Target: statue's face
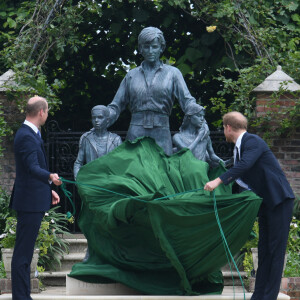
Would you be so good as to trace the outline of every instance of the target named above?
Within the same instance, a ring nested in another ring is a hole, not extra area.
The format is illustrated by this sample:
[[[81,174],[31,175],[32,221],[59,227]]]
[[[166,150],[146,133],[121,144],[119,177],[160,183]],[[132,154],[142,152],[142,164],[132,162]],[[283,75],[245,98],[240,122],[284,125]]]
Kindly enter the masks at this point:
[[[141,53],[145,60],[151,63],[158,61],[162,52],[162,47],[157,37],[150,42],[144,43],[141,47],[140,49]]]
[[[191,122],[195,127],[200,128],[203,124],[205,120],[205,114],[202,110],[201,112],[195,114],[191,116]]]
[[[92,112],[92,122],[93,126],[96,130],[98,129],[102,129],[107,128],[108,120],[104,111],[102,110],[95,110],[93,111]]]

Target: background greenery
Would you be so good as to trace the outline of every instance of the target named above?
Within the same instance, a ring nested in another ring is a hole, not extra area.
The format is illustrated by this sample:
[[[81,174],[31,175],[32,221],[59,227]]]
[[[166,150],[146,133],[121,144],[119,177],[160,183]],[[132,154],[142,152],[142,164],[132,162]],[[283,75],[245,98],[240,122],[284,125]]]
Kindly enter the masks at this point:
[[[7,94],[9,99],[16,100],[22,113],[28,94],[38,94],[47,98],[56,119],[62,128],[85,131],[90,128],[90,111],[93,106],[99,104],[106,105],[111,102],[122,79],[128,70],[140,64],[142,59],[137,50],[137,36],[145,26],[158,26],[164,33],[167,46],[162,58],[165,63],[171,64],[180,69],[193,96],[207,108],[206,117],[212,130],[221,127],[221,115],[229,110],[235,109],[245,113],[250,118],[254,117],[255,99],[251,91],[279,66],[299,83],[300,79],[299,65],[300,61],[299,43],[300,19],[300,4],[294,0],[220,0],[216,1],[202,0],[105,0],[101,1],[51,0],[2,0],[0,4],[0,75],[12,68],[16,73],[16,79],[18,86],[14,92]],[[290,133],[300,127],[300,104],[299,100],[280,121],[279,127]],[[110,130],[127,130],[129,122],[129,114],[124,112]],[[178,130],[182,115],[181,109],[175,104],[171,120],[171,130]],[[8,132],[2,107],[0,103],[0,141]],[[214,31],[208,32],[206,26],[217,26]],[[267,123],[273,116],[267,115],[266,119]],[[0,217],[0,231],[4,227]]]
[[[3,0],[0,5],[0,44],[2,48],[0,66],[2,73],[11,68],[16,72],[19,85],[17,98],[21,109],[29,91],[47,97],[51,104],[53,111],[59,109],[55,114],[55,119],[59,120],[61,127],[84,131],[90,128],[90,110],[92,106],[111,102],[122,79],[128,70],[140,64],[142,58],[137,52],[137,37],[142,28],[149,26],[159,27],[164,33],[167,43],[167,47],[162,58],[166,63],[173,64],[181,70],[192,94],[197,100],[207,107],[207,118],[212,129],[220,127],[220,115],[231,109],[241,110],[251,117],[254,111],[254,99],[251,91],[280,65],[299,83],[299,26],[300,22],[298,2],[289,0],[272,1],[268,0],[223,0],[217,1],[197,0],[141,1],[143,0],[67,1],[60,0],[14,1]],[[128,129],[129,113],[123,113],[111,130],[124,130]],[[177,131],[180,124],[181,110],[175,105],[171,120],[172,129]],[[210,33],[206,31],[206,26],[216,25],[216,30]]]

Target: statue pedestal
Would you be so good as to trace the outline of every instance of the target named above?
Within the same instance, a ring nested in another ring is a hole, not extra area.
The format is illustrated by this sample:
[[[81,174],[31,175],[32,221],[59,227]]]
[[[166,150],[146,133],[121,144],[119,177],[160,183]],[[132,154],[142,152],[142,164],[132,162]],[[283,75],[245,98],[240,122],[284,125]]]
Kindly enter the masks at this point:
[[[208,295],[190,296],[168,295],[144,295],[133,289],[119,283],[103,284],[96,284],[88,283],[66,276],[66,295],[59,298],[61,300],[67,299],[102,300],[251,300],[252,293],[247,292],[244,294],[241,286],[236,286],[234,291],[232,286],[225,286],[222,295]],[[290,300],[289,296],[283,293],[279,293],[277,300]],[[45,300],[52,300],[55,298],[42,298]],[[42,300],[39,298],[32,298],[36,300]],[[5,300],[9,300],[12,298],[2,299]]]
[[[141,293],[124,285],[120,283],[111,283],[107,284],[93,283],[88,283],[66,276],[66,295],[141,295]]]

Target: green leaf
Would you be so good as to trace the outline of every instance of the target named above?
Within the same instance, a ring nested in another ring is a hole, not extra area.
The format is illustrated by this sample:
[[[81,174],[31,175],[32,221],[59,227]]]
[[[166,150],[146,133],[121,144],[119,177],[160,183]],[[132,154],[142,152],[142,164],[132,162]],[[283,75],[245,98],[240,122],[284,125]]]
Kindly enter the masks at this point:
[[[289,10],[290,11],[294,11],[298,8],[299,4],[295,1],[296,2],[293,1],[291,2],[287,5],[287,7]]]
[[[291,16],[293,21],[300,22],[300,18],[299,14],[294,14]]]
[[[16,28],[16,22],[12,19],[8,17],[7,20],[8,26],[11,28]]]
[[[249,18],[249,22],[253,25],[258,25],[259,24],[256,20],[252,14]]]
[[[177,66],[178,68],[181,72],[183,76],[184,76],[192,71],[191,67],[189,65],[185,64],[181,64]]]

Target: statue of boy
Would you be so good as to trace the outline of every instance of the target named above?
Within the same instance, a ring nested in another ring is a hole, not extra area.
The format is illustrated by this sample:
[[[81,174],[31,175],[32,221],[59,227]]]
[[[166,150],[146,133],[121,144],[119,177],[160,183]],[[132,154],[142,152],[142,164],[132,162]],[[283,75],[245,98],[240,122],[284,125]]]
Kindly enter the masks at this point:
[[[111,151],[122,143],[121,137],[116,134],[107,131],[109,120],[110,113],[107,107],[102,105],[98,105],[92,108],[91,113],[93,128],[89,131],[83,134],[80,139],[79,145],[79,149],[77,158],[75,162],[73,170],[75,181],[79,170],[83,165],[100,157],[106,154]]]
[[[102,105],[97,105],[92,108],[91,113],[93,128],[89,131],[83,134],[80,139],[79,145],[79,149],[77,158],[75,162],[73,171],[75,180],[76,180],[78,171],[83,165],[92,161],[106,154],[111,151],[122,143],[121,137],[116,134],[107,131],[109,120],[110,113],[107,107]],[[88,247],[83,261],[86,261],[89,257],[89,249]]]
[[[149,136],[154,138],[157,144],[162,147],[166,154],[172,155],[172,140],[169,125],[169,119],[175,99],[178,100],[183,111],[186,112],[188,106],[196,101],[191,95],[188,89],[181,73],[178,69],[172,66],[164,64],[160,60],[160,56],[166,47],[166,43],[162,32],[158,28],[152,27],[147,27],[142,30],[138,38],[138,48],[144,59],[140,66],[129,71],[122,81],[118,90],[113,100],[108,106],[111,116],[111,125],[117,120],[121,112],[128,106],[131,113],[131,120],[126,139],[133,141],[136,137]]]
[[[197,159],[208,162],[212,166],[217,166],[221,160],[225,164],[223,160],[215,154],[209,134],[209,129],[207,123],[205,119],[205,111],[203,107],[198,104],[194,104],[189,106],[187,110],[179,133],[176,133],[173,137],[173,142],[177,149],[177,151],[183,148],[189,148]]]

